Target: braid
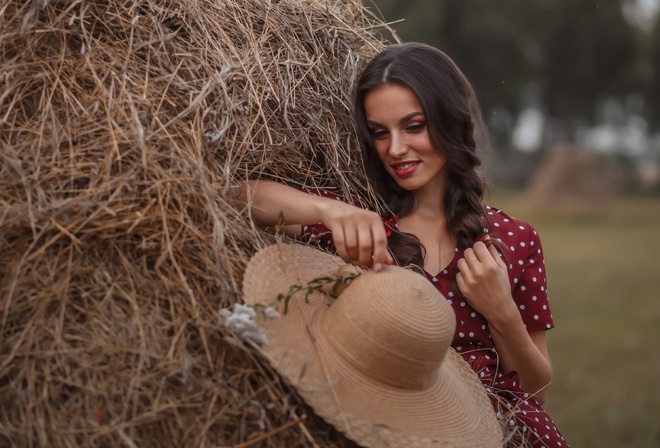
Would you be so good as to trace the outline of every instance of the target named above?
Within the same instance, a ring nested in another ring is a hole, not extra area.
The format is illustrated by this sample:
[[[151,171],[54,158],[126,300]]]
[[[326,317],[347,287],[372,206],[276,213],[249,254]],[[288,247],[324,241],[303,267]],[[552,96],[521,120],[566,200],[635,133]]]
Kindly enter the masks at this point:
[[[455,154],[459,155],[450,169],[448,186],[445,196],[448,230],[456,236],[457,246],[461,250],[468,248],[483,237],[485,230],[489,225],[485,217],[481,201],[485,190],[485,181],[476,169],[480,164],[480,159],[476,152],[476,142],[474,136],[474,125],[470,115],[464,117],[462,138],[462,142]]]

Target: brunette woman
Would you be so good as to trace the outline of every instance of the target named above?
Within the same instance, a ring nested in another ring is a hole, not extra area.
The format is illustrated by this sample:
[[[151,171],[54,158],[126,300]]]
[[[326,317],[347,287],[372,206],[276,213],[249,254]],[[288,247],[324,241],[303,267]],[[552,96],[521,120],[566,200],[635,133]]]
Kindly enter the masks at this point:
[[[241,196],[250,207],[252,218],[264,228],[285,221],[284,231],[292,236],[317,242],[348,261],[378,270],[383,264],[419,265],[426,276],[452,305],[457,317],[457,326],[453,346],[475,370],[488,391],[498,416],[507,429],[511,446],[567,447],[563,438],[542,406],[551,380],[552,370],[546,342],[546,331],[554,326],[548,303],[544,261],[540,238],[532,226],[482,202],[485,184],[477,169],[480,163],[475,140],[475,123],[482,124],[476,99],[469,82],[453,61],[438,49],[419,43],[391,45],[368,64],[358,80],[354,110],[367,173],[386,213],[382,216],[366,209],[357,201],[318,190],[301,191],[272,182],[250,181],[242,185]]]

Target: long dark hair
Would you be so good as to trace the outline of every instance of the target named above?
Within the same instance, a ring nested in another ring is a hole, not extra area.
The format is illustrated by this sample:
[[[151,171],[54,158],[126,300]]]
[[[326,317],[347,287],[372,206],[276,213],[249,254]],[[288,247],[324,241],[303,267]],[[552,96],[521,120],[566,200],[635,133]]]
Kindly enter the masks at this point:
[[[403,190],[387,172],[374,147],[365,114],[364,101],[367,94],[375,88],[386,83],[400,84],[412,90],[422,107],[425,116],[431,144],[445,160],[448,179],[444,200],[447,229],[455,236],[457,246],[461,251],[469,247],[485,235],[485,228],[489,227],[482,204],[485,187],[484,179],[476,169],[480,164],[474,133],[475,129],[474,123],[483,124],[475,94],[468,80],[449,56],[434,47],[419,43],[405,43],[390,46],[370,61],[364,69],[357,83],[354,116],[361,141],[364,160],[367,174],[381,200],[390,213],[403,217],[412,211],[414,204],[413,192]],[[400,264],[423,264],[423,248],[415,236],[393,232],[390,237],[389,246]]]

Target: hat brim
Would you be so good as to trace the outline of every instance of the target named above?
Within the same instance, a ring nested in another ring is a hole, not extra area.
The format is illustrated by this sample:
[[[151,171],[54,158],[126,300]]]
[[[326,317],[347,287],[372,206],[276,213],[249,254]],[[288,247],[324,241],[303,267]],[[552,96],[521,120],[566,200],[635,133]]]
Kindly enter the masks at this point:
[[[374,380],[357,370],[335,351],[325,338],[320,324],[323,315],[329,308],[327,297],[322,293],[316,291],[303,300],[304,294],[297,294],[291,298],[287,313],[279,319],[264,322],[263,326],[268,340],[264,348],[275,368],[298,392],[317,414],[357,443],[369,447],[435,447],[442,446],[465,447],[502,447],[501,428],[484,388],[473,369],[450,347],[434,384],[423,390],[400,389]],[[292,284],[304,284],[316,278],[333,274],[345,263],[336,256],[302,245],[283,244],[268,247],[254,256],[247,268],[244,280],[244,296],[247,304],[271,304],[278,293],[287,292]]]

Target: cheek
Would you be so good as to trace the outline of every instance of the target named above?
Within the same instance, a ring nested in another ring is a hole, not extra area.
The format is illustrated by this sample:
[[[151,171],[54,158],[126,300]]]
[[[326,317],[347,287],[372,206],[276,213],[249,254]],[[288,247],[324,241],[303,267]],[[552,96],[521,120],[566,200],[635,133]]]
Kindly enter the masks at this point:
[[[384,162],[388,152],[385,142],[377,140],[373,142],[373,146],[380,160]]]

